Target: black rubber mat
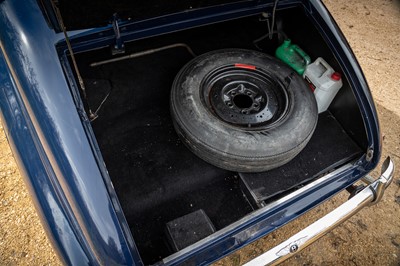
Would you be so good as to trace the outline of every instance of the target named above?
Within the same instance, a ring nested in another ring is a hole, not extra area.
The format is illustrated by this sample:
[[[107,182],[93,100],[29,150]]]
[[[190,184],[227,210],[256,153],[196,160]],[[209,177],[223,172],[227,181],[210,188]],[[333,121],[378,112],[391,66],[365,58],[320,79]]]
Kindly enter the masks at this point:
[[[327,111],[319,115],[317,127],[310,141],[301,153],[288,163],[278,168],[262,173],[240,173],[240,177],[245,185],[250,191],[256,203],[261,202],[304,183],[330,171],[361,154],[362,151],[345,132],[333,116]]]

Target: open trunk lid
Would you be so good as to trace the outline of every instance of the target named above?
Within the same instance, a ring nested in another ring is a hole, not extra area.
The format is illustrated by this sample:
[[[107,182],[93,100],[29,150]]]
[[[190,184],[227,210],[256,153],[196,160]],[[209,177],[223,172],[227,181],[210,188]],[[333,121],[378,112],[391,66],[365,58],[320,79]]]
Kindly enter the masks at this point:
[[[232,0],[218,0],[214,1],[204,0],[176,1],[162,1],[158,0],[142,1],[135,1],[123,0],[115,1],[71,0],[73,1],[63,0],[58,1],[48,0],[41,0],[42,4],[45,8],[48,15],[53,13],[51,1],[53,1],[59,7],[67,30],[75,30],[105,26],[111,23],[115,13],[123,21],[131,20],[134,21],[143,20],[180,12],[189,12],[194,10],[213,6],[217,6],[230,3],[249,3],[254,2],[254,5],[260,1],[246,0],[248,1]],[[273,2],[268,0],[264,3]],[[57,23],[55,19],[52,23]]]

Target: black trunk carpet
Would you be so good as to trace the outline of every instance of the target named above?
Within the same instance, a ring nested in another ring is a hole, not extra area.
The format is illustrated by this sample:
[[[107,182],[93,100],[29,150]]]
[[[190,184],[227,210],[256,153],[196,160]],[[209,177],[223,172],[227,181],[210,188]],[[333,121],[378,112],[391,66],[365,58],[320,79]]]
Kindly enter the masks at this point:
[[[266,172],[258,173],[239,173],[245,185],[252,193],[255,203],[259,203],[307,182],[329,172],[360,155],[362,151],[346,133],[329,111],[319,114],[317,127],[310,141],[304,149],[292,160],[288,163],[278,168]]]
[[[90,106],[94,111],[109,94],[99,113],[99,117],[92,124],[103,157],[139,251],[145,264],[153,263],[173,253],[167,242],[165,233],[166,223],[196,210],[203,209],[218,230],[251,212],[252,208],[241,190],[241,181],[238,174],[217,168],[203,161],[194,155],[182,144],[173,127],[169,109],[169,93],[175,76],[182,67],[191,59],[191,55],[183,48],[176,48],[154,54],[95,67],[88,66],[94,59],[106,58],[109,51],[105,49],[77,55],[78,62],[85,81]],[[269,197],[313,178],[323,169],[335,167],[337,163],[360,151],[329,113],[321,115],[316,132],[304,151],[290,163],[267,173],[241,175],[248,180],[250,188],[265,187],[260,193]]]
[[[146,264],[153,263],[172,253],[165,239],[165,223],[202,208],[210,218],[217,230],[222,228],[249,213],[252,209],[241,191],[239,178],[237,174],[214,167],[195,156],[182,144],[173,127],[169,110],[169,95],[173,80],[181,67],[192,58],[182,47],[143,57],[122,61],[85,70],[85,81],[87,85],[87,92],[92,108],[96,108],[111,89],[110,95],[100,111],[99,116],[92,124],[102,154],[124,212],[133,234],[143,260]]]

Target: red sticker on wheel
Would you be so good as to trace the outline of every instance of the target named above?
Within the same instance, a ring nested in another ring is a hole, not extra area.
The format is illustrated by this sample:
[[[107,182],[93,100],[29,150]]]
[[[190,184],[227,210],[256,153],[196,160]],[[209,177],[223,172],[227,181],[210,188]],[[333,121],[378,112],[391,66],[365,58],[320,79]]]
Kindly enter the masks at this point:
[[[256,67],[252,65],[243,64],[239,63],[236,63],[234,66],[238,68],[240,68],[254,70],[256,69]]]

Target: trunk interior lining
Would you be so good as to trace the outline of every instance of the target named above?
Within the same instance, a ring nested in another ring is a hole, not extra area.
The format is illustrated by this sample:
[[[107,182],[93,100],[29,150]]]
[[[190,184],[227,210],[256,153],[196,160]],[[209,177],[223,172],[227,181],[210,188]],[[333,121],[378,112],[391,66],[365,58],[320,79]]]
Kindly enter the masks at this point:
[[[164,232],[166,223],[174,219],[202,208],[218,230],[243,217],[254,209],[242,191],[239,174],[223,170],[213,166],[196,157],[181,142],[173,127],[169,109],[169,91],[176,73],[192,57],[182,46],[170,50],[130,60],[126,60],[92,68],[90,74],[85,71],[84,76],[90,104],[96,107],[111,89],[111,94],[100,111],[99,118],[92,123],[93,128],[105,162],[126,217],[144,261],[148,263],[153,263],[172,253]],[[258,191],[261,201],[314,178],[323,169],[334,166],[338,159],[349,159],[360,152],[360,148],[347,136],[330,113],[326,112],[320,115],[316,132],[303,152],[288,164],[269,172],[258,174],[240,174],[250,188]],[[262,186],[263,190],[256,188]]]
[[[95,110],[109,94],[99,113],[99,117],[91,124],[119,200],[144,263],[152,264],[173,253],[165,232],[167,223],[177,218],[201,209],[207,214],[217,231],[252,212],[257,206],[248,195],[256,195],[253,190],[258,189],[257,203],[280,196],[284,193],[338,167],[351,160],[362,151],[331,113],[327,112],[320,114],[316,132],[303,152],[298,155],[292,162],[269,172],[257,174],[240,174],[220,169],[205,162],[193,155],[183,144],[175,132],[170,115],[169,104],[170,89],[176,75],[185,64],[192,59],[192,55],[182,46],[152,54],[102,65],[90,68],[91,63],[109,58],[110,50],[106,48],[81,53],[76,56],[87,89],[88,103]],[[223,48],[241,48],[254,49],[253,41],[265,33],[265,21],[261,26],[256,17],[218,24],[138,41],[126,45],[127,54],[175,43],[187,43],[196,54]],[[267,42],[263,40],[263,51],[272,55],[278,43],[277,39]],[[242,27],[246,23],[257,23],[258,27]]]

